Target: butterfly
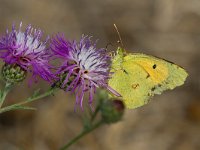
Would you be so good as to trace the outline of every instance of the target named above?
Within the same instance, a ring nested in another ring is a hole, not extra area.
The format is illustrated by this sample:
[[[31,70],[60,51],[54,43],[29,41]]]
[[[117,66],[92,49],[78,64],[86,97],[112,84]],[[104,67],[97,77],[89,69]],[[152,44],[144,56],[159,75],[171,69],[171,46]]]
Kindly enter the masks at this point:
[[[126,107],[131,109],[139,107],[144,105],[148,103],[151,97],[156,94],[160,94],[166,90],[171,90],[178,86],[183,85],[188,75],[188,73],[181,67],[173,63],[166,60],[149,55],[138,53],[127,53],[123,48],[119,47],[117,50],[116,54],[112,59],[112,65],[111,69],[112,75],[108,82],[108,85],[118,92],[122,97],[121,97]]]

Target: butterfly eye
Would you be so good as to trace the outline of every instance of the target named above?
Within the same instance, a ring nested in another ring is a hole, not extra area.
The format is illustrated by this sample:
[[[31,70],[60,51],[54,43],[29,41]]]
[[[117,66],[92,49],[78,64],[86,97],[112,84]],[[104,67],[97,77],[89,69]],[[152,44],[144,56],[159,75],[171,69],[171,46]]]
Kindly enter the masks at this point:
[[[155,64],[151,67],[154,69],[156,69],[157,65]]]

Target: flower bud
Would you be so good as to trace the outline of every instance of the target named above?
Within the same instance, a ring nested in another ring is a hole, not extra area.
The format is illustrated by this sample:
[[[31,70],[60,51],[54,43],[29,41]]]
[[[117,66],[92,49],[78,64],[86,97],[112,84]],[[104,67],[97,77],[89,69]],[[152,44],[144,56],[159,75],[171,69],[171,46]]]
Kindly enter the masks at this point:
[[[101,108],[102,119],[106,122],[104,123],[109,123],[107,124],[114,123],[120,121],[124,113],[124,109],[125,109],[123,102],[121,100],[117,100],[115,99],[113,100],[108,100],[103,102],[105,103],[102,103]]]
[[[16,64],[4,64],[4,66],[2,68],[2,73],[3,79],[7,82],[13,83],[17,83],[21,82],[25,79],[27,74],[26,70],[25,70],[18,65]]]

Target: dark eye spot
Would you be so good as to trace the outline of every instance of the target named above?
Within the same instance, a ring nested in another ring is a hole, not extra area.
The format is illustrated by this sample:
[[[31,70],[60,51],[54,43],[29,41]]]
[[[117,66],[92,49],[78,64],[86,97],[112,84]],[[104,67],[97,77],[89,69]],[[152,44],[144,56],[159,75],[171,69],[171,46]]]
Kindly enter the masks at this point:
[[[157,65],[155,64],[151,67],[154,69],[156,69]]]

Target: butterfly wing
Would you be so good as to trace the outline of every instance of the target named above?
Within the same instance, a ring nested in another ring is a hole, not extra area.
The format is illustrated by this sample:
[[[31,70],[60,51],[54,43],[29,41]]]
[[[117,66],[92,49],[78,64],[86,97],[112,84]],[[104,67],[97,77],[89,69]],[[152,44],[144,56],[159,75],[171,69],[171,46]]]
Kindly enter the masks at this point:
[[[150,78],[154,84],[155,86],[155,90],[152,90],[155,92],[156,90],[162,92],[163,91],[169,89],[173,89],[178,86],[182,85],[186,79],[186,78],[188,75],[186,71],[181,67],[173,63],[166,60],[151,56],[148,55],[135,53],[136,54],[131,54],[126,56],[125,59],[125,64],[128,63],[136,63],[148,73],[148,77],[146,78]],[[160,94],[159,92],[157,93],[154,94]]]
[[[136,54],[129,54],[125,56],[123,61],[121,65],[121,69],[113,70],[114,72],[113,76],[109,81],[109,85],[121,94],[124,102],[127,108],[136,108],[148,103],[150,97],[151,97],[155,94],[161,94],[165,90],[174,88],[183,84],[187,76],[186,71],[182,68],[170,62],[148,55],[135,53]]]

